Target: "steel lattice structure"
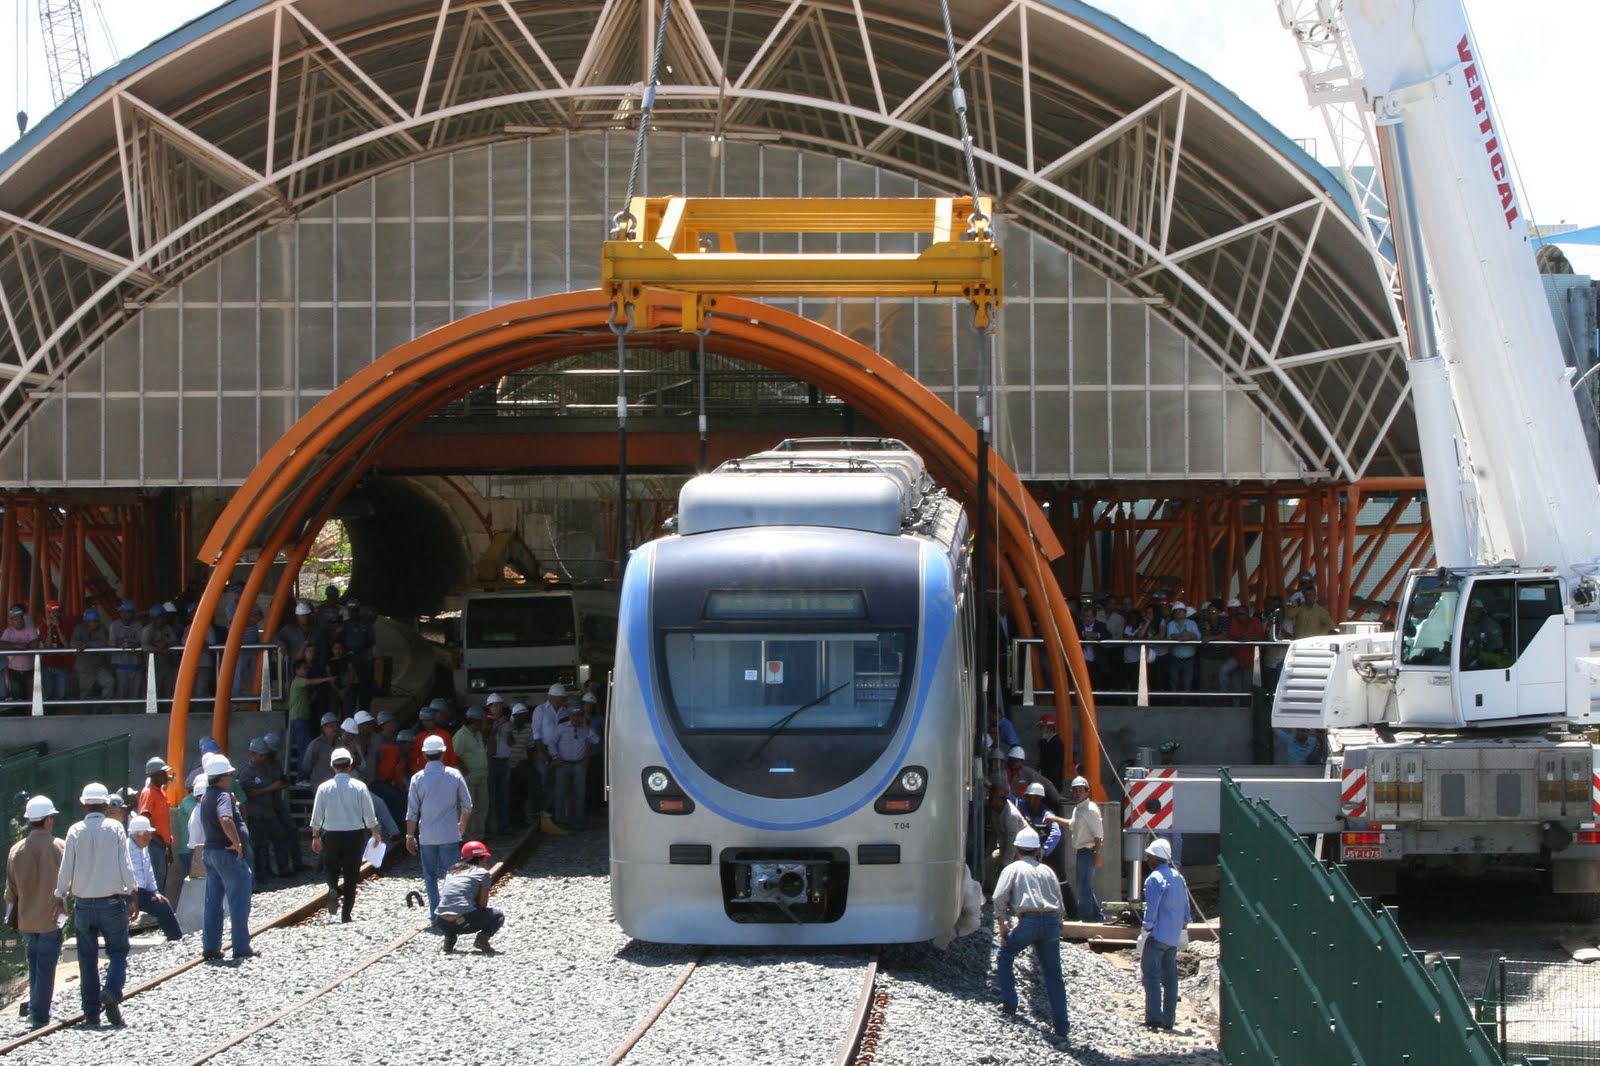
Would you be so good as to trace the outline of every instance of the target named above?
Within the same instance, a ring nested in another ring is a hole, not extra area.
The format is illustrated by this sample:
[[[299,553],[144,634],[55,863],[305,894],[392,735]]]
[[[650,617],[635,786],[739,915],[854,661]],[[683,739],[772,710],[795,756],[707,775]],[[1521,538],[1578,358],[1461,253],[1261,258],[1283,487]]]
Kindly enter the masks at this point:
[[[658,10],[654,0],[607,0],[601,5],[475,0],[434,4],[236,0],[98,77],[0,160],[0,449],[14,439],[36,405],[95,344],[226,250],[357,182],[419,158],[481,143],[625,128],[639,98]],[[1077,0],[983,0],[953,12],[978,147],[979,180],[1003,219],[1062,246],[1148,301],[1250,395],[1296,452],[1309,479],[1417,473],[1400,342],[1386,288],[1346,189],[1202,73]],[[674,2],[654,129],[782,143],[870,164],[954,193],[964,192],[943,36],[923,5],[897,0],[743,0],[736,6]]]

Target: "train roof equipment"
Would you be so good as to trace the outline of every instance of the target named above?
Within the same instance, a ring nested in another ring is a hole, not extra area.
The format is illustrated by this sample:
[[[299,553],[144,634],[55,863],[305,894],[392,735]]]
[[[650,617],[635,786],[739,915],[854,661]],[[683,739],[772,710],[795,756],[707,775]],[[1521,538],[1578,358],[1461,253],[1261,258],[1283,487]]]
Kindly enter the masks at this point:
[[[890,438],[803,438],[786,440],[767,451],[725,462],[714,471],[690,480],[681,490],[677,529],[683,535],[757,526],[818,526],[859,530],[889,535],[924,530],[944,493],[936,489],[920,457],[901,441]]]

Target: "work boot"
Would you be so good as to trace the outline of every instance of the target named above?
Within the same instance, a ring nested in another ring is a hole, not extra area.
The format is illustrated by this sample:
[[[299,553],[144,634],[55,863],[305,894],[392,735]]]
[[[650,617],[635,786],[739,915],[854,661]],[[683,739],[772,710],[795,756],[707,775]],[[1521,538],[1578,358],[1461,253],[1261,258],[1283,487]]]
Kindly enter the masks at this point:
[[[496,950],[492,947],[489,937],[486,933],[479,932],[474,940],[474,947],[479,951],[490,954],[494,954]]]
[[[327,890],[326,905],[327,911],[330,916],[337,914],[340,906],[341,896],[338,887],[332,887]]]
[[[443,951],[446,953],[453,953],[457,939],[457,934],[452,932],[446,931],[444,934]]]
[[[123,1018],[119,1003],[119,997],[109,993],[103,993],[101,1002],[104,1013],[111,1025],[119,1027],[123,1025]]]

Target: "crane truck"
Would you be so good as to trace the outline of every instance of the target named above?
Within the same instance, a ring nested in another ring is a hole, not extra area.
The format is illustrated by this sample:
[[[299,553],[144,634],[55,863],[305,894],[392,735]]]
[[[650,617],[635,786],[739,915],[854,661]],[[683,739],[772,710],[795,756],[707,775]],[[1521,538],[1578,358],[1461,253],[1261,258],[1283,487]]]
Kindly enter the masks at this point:
[[[1273,726],[1326,729],[1329,767],[1338,776],[1337,857],[1363,892],[1391,893],[1400,878],[1418,874],[1527,876],[1564,899],[1575,917],[1600,918],[1600,774],[1587,727],[1600,722],[1600,492],[1535,260],[1529,225],[1460,0],[1344,0],[1341,19],[1329,0],[1329,31],[1346,33],[1375,122],[1401,299],[1435,561],[1405,578],[1393,633],[1372,624],[1347,623],[1339,634],[1291,643],[1276,692]]]

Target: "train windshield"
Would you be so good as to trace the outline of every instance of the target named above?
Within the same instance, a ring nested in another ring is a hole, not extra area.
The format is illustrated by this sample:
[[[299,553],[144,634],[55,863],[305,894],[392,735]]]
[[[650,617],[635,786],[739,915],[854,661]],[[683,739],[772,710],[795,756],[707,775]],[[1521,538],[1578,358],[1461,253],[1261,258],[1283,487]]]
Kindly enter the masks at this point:
[[[467,647],[477,648],[543,647],[569,645],[575,642],[575,620],[573,602],[569,595],[502,597],[469,600],[464,611],[464,640]]]
[[[680,728],[686,732],[767,732],[800,707],[806,707],[781,727],[789,734],[847,731],[883,731],[893,726],[900,709],[912,650],[909,630],[810,633],[775,630],[742,632],[668,631],[664,636],[664,676],[668,700]]]

